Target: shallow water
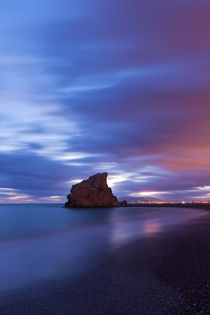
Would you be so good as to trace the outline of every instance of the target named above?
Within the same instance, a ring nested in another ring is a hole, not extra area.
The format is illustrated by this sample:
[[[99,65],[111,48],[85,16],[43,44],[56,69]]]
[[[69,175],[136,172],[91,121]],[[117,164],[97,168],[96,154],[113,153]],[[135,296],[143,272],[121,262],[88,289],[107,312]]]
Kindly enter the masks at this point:
[[[101,262],[106,256],[122,246],[127,244],[132,241],[144,237],[150,237],[156,234],[175,229],[179,225],[187,223],[206,215],[206,211],[194,209],[166,208],[132,208],[88,209],[66,209],[57,204],[51,205],[41,204],[43,205],[0,205],[0,291],[3,292],[24,287],[45,280],[54,280],[64,277],[78,275],[88,270]]]

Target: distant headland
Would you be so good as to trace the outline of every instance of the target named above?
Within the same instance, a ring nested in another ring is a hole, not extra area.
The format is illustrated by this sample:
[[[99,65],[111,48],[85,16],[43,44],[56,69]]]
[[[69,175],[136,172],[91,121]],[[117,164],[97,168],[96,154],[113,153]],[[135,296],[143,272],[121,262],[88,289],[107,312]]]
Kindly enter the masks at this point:
[[[127,202],[125,200],[121,202],[117,200],[117,197],[113,195],[112,190],[107,184],[107,179],[108,173],[98,173],[79,183],[72,186],[70,193],[67,196],[68,201],[65,203],[65,207],[70,208],[87,208],[110,207],[118,207],[127,206]]]

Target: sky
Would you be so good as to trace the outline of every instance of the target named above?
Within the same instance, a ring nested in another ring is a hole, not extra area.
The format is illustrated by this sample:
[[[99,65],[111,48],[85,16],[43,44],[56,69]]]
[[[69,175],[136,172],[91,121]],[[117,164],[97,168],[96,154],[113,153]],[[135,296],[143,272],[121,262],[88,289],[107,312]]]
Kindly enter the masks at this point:
[[[0,202],[64,202],[72,184],[96,173],[105,171],[109,173],[109,183],[117,197],[134,196],[141,197],[146,196],[175,201],[202,200],[210,200],[210,38],[210,0],[130,0],[46,0],[26,1],[20,0],[6,1],[0,0],[0,135]]]

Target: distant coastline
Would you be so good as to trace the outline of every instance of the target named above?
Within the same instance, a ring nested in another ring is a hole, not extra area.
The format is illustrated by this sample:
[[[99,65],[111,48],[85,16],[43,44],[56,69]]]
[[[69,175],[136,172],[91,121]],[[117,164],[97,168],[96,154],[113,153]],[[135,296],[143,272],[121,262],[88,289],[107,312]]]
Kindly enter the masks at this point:
[[[141,202],[137,203],[128,203],[127,207],[171,207],[188,208],[197,208],[210,210],[210,202]]]

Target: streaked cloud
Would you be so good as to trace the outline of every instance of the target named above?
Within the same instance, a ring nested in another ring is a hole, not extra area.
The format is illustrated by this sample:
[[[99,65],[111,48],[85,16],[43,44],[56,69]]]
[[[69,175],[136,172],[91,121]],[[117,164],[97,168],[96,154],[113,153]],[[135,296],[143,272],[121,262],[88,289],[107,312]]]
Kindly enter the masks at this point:
[[[151,197],[156,196],[160,196],[160,195],[168,192],[154,191],[141,191],[143,192],[134,193],[130,194],[130,196],[139,197],[144,197],[153,196]]]
[[[51,202],[59,200],[64,201],[71,184],[97,172],[106,171],[110,174],[108,183],[113,186],[114,193],[122,197],[132,194],[149,193],[167,200],[189,200],[197,198],[209,198],[209,184],[210,166],[209,162],[210,78],[210,43],[208,31],[210,24],[210,2],[204,1],[133,0],[132,5],[126,0],[107,1],[85,0],[55,0],[37,1],[29,4],[21,0],[11,2],[2,2],[0,15],[2,27],[0,31],[0,67],[0,188],[0,202]]]

